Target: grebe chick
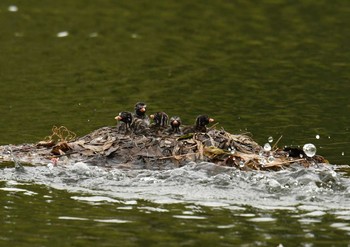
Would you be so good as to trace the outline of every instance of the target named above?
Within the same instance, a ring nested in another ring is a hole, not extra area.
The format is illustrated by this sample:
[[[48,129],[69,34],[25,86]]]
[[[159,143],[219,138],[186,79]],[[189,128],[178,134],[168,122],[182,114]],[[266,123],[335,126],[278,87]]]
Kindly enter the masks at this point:
[[[123,122],[125,127],[125,134],[131,133],[138,134],[147,134],[149,130],[149,129],[147,125],[142,119],[134,118],[130,112],[120,112],[118,116],[115,117],[116,120],[119,121]]]
[[[199,115],[196,119],[195,125],[193,126],[189,126],[183,129],[184,134],[200,132],[207,132],[207,127],[206,127],[209,123],[214,122],[214,119],[212,118],[210,118],[206,115]]]
[[[149,125],[150,124],[150,120],[146,113],[146,109],[147,105],[146,104],[142,102],[139,102],[135,104],[135,108],[133,109],[135,109],[134,118],[142,119],[145,123],[145,124]]]
[[[172,133],[177,134],[181,134],[182,132],[180,128],[181,122],[181,121],[180,117],[176,116],[172,116],[174,117],[171,117],[170,122],[170,127],[171,125],[169,132]]]

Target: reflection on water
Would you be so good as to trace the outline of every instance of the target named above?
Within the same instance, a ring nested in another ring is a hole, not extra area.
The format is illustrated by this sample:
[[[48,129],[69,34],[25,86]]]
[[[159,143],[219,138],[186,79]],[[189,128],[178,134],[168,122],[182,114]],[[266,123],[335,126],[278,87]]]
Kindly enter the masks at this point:
[[[115,125],[114,116],[122,110],[132,110],[135,103],[140,100],[147,102],[150,114],[162,110],[171,115],[179,115],[186,124],[192,123],[197,115],[206,113],[213,117],[227,130],[234,133],[251,132],[260,145],[267,143],[274,144],[280,137],[279,146],[315,144],[318,154],[325,156],[333,164],[348,164],[350,143],[349,100],[350,56],[349,39],[350,5],[345,1],[259,1],[215,1],[189,2],[184,0],[174,1],[69,1],[14,1],[3,0],[0,4],[1,31],[0,82],[0,144],[35,142],[48,135],[53,125],[64,125],[81,136],[101,126]],[[25,167],[25,173],[3,164],[0,173],[0,193],[3,222],[0,238],[1,245],[27,246],[108,245],[119,243],[124,246],[213,246],[217,245],[288,246],[292,243],[299,246],[335,245],[347,246],[349,237],[349,170],[348,166],[321,167],[309,170],[295,168],[277,173],[242,172],[201,163],[167,171],[127,171],[69,164],[65,167]]]

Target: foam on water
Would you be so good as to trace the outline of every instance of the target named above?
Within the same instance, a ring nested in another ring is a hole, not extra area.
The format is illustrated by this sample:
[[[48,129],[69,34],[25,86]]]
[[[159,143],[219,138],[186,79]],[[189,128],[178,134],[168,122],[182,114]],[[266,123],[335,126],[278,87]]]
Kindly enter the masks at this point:
[[[123,223],[127,223],[131,222],[131,221],[116,219],[96,219],[93,221],[104,223],[119,223],[117,224]]]
[[[215,208],[225,208],[236,207],[240,205],[249,205],[260,208],[270,208],[307,211],[305,216],[312,217],[312,214],[323,215],[325,211],[335,209],[350,210],[350,198],[348,194],[350,190],[350,179],[342,174],[335,171],[335,166],[321,166],[307,169],[298,166],[276,172],[252,171],[241,171],[234,168],[222,167],[207,162],[197,163],[191,162],[184,167],[168,170],[127,170],[90,166],[81,162],[70,165],[49,167],[45,166],[35,167],[25,167],[25,172],[19,172],[12,168],[4,168],[0,174],[0,180],[4,180],[10,183],[26,183],[30,182],[44,184],[57,189],[64,189],[72,192],[87,193],[87,196],[73,196],[72,199],[93,203],[120,203],[124,200],[128,206],[140,199],[146,200],[161,204],[181,203],[185,202]],[[11,188],[0,188],[5,191]]]

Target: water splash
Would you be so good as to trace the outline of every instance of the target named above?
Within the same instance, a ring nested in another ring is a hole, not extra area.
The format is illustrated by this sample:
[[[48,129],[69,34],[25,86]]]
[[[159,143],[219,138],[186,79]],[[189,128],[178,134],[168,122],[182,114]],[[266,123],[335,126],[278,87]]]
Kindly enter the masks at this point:
[[[275,160],[274,156],[272,155],[271,154],[268,158],[268,162],[271,163]]]
[[[45,166],[33,167],[26,167],[27,173],[17,173],[14,168],[3,168],[0,174],[0,179],[6,181],[16,181],[45,184],[51,187],[80,193],[84,192],[83,196],[73,198],[90,204],[97,203],[114,203],[123,200],[137,200],[141,199],[158,203],[192,203],[210,205],[219,204],[227,208],[239,205],[251,205],[255,207],[277,206],[290,207],[304,203],[319,205],[329,208],[346,208],[350,211],[350,199],[347,195],[350,191],[350,179],[337,172],[330,166],[318,166],[306,169],[300,166],[293,166],[289,169],[276,172],[252,171],[241,171],[235,168],[218,166],[214,164],[206,162],[197,163],[191,162],[182,167],[168,170],[125,170],[92,166],[79,162],[71,165],[50,167]]]
[[[234,147],[230,147],[229,149],[228,147],[228,152],[229,150],[231,154],[235,154],[236,153],[236,149]]]
[[[267,152],[271,151],[271,145],[269,143],[265,143],[263,148],[265,148],[263,149]]]
[[[309,157],[313,157],[316,153],[316,149],[317,150],[314,144],[308,143],[309,144],[305,144],[303,147],[303,150],[305,154]]]

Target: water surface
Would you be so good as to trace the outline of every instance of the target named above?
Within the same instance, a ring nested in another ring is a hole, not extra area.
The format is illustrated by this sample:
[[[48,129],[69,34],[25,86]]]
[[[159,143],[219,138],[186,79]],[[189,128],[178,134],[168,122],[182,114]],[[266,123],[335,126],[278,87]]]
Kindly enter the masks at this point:
[[[171,115],[178,115],[189,125],[198,114],[207,113],[229,131],[234,133],[251,132],[255,140],[262,146],[271,135],[275,141],[282,136],[279,146],[315,143],[319,153],[333,164],[341,165],[348,164],[350,150],[349,131],[350,50],[348,43],[350,36],[350,4],[345,1],[281,1],[277,0],[251,1],[129,1],[95,1],[3,0],[0,4],[0,114],[0,144],[35,142],[50,134],[52,125],[63,125],[81,136],[99,127],[115,124],[114,115],[123,110],[133,110],[133,105],[140,100],[147,102],[149,113],[162,110]],[[229,170],[210,172],[213,168],[194,163],[168,172],[144,171],[135,172],[99,170],[69,164],[52,170],[48,167],[26,167],[26,174],[19,173],[9,164],[1,164],[1,204],[4,223],[0,236],[2,244],[15,243],[19,246],[103,245],[108,246],[119,242],[126,246],[148,245],[153,246],[236,245],[291,246],[346,246],[349,235],[349,169],[334,166],[312,170],[295,170],[272,173],[245,173]]]

